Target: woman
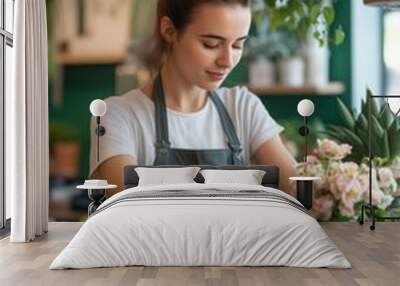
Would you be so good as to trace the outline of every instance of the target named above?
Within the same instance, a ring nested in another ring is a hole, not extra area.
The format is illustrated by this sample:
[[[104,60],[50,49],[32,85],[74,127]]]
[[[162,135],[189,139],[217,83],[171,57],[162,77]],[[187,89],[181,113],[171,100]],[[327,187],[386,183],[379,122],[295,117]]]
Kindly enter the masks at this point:
[[[101,139],[100,161],[96,161],[96,140],[92,134],[91,162],[90,171],[93,177],[103,178],[114,184],[123,187],[123,169],[124,165],[205,164],[274,164],[280,167],[280,188],[284,191],[294,194],[287,177],[295,174],[295,161],[281,141],[279,134],[283,129],[272,119],[259,99],[245,88],[218,88],[232,69],[237,65],[242,55],[244,43],[248,35],[251,21],[250,0],[159,0],[157,10],[156,35],[157,42],[149,58],[158,74],[153,82],[139,89],[131,91],[124,95],[107,99],[108,110],[102,121],[107,133]]]

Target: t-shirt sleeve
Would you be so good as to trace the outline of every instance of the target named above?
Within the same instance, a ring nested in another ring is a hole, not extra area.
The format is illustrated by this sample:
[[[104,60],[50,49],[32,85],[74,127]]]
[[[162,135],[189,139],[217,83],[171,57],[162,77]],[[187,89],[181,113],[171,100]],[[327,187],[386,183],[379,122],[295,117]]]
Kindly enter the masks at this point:
[[[100,136],[99,153],[99,161],[97,161],[97,137],[95,133],[96,123],[96,118],[92,117],[90,127],[90,136],[91,140],[90,149],[90,167],[89,178],[99,165],[104,161],[116,155],[130,155],[136,160],[137,158],[138,150],[135,126],[135,121],[130,110],[130,107],[120,99],[112,97],[106,100],[107,108],[107,112],[101,119],[100,125],[105,128],[105,134]]]
[[[242,92],[246,92],[248,101],[247,108],[246,112],[248,117],[246,121],[248,125],[247,127],[250,133],[249,135],[250,139],[250,153],[252,157],[260,146],[267,141],[284,130],[284,128],[277,123],[271,116],[259,97],[247,90],[247,88],[243,88]]]

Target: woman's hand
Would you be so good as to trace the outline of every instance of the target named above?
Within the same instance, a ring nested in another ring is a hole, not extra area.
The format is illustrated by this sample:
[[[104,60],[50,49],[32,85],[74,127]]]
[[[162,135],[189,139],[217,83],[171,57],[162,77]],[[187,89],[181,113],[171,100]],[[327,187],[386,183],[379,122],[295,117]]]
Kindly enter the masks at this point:
[[[107,196],[110,197],[115,194],[123,190],[124,184],[124,167],[128,165],[137,165],[137,161],[133,157],[129,155],[119,155],[109,158],[100,164],[95,171],[92,176],[93,179],[106,179],[109,184],[114,184],[118,186],[116,189],[108,190],[107,192]]]
[[[279,187],[281,190],[296,197],[296,192],[293,183],[289,181],[289,177],[296,176],[296,162],[293,156],[289,152],[283,143],[279,135],[276,135],[264,143],[258,148],[253,157],[252,160],[255,164],[268,165],[274,165],[278,166],[280,170]]]

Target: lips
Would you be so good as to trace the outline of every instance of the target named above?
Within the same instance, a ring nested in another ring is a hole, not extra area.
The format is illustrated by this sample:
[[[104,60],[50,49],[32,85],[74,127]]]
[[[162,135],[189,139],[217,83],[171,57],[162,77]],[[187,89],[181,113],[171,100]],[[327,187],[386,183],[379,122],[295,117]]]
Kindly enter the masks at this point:
[[[219,72],[207,71],[206,72],[210,78],[217,81],[221,80],[225,77],[226,73]]]

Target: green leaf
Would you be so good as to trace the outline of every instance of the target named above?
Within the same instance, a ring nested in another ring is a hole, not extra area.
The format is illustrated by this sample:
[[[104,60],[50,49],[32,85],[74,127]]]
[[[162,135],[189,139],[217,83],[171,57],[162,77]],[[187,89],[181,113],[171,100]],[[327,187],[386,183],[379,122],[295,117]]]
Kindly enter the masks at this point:
[[[301,18],[303,18],[305,16],[305,12],[304,7],[301,3],[300,1],[293,1],[293,8],[297,13],[300,17]]]
[[[295,17],[290,17],[288,21],[288,24],[287,25],[289,30],[291,31],[295,31],[297,28],[297,21]]]
[[[364,144],[358,135],[351,130],[342,126],[332,125],[328,125],[328,130],[329,130],[335,133],[335,135],[339,137],[341,142],[346,143],[347,143],[353,146],[353,150],[363,150],[365,146],[364,145]]]
[[[372,137],[375,138],[377,137],[380,138],[382,137],[385,131],[379,122],[377,118],[373,115],[371,116],[372,132]]]
[[[385,104],[382,109],[380,113],[381,114],[379,118],[379,120],[382,125],[384,129],[389,129],[389,128],[394,120],[394,115],[387,104]]]
[[[382,136],[381,157],[382,158],[390,158],[390,151],[389,140],[388,135],[386,130],[385,130],[383,135]]]
[[[339,25],[337,29],[336,27],[334,39],[334,43],[336,46],[342,44],[345,38],[345,34],[341,25]]]
[[[310,21],[311,23],[315,24],[321,12],[321,4],[316,4],[312,5],[309,15]]]
[[[398,120],[394,120],[392,124],[388,130],[388,135],[390,150],[391,158],[393,158],[397,156],[400,156],[400,135],[399,124]]]
[[[264,0],[265,4],[269,7],[271,8],[275,8],[275,6],[276,0]]]
[[[361,105],[362,110],[361,111],[363,115],[364,115],[368,122],[368,103],[369,105],[368,100],[367,98],[366,100],[362,101],[362,107]]]
[[[319,132],[322,134],[325,134],[329,136],[330,138],[335,140],[339,142],[340,143],[346,143],[347,139],[344,135],[343,133],[334,131],[335,130],[328,130],[330,129],[323,131]]]
[[[331,25],[333,22],[335,18],[335,12],[333,8],[334,7],[329,6],[325,6],[322,12],[324,17],[327,24],[327,25]]]
[[[358,117],[356,124],[359,128],[363,130],[367,130],[368,128],[368,122],[364,114],[362,112]]]
[[[309,28],[309,26],[306,20],[302,19],[299,23],[298,29],[297,32],[300,37],[301,38],[303,39],[307,37],[308,32]]]
[[[367,98],[366,111],[366,115],[368,118],[369,104],[370,102],[371,104],[371,113],[376,117],[378,117],[380,113],[380,105],[377,99],[370,97],[373,95],[371,90],[368,87],[367,89]]]
[[[352,130],[354,130],[353,129],[355,125],[355,121],[351,113],[351,112],[346,106],[341,99],[337,97],[337,101],[339,110],[339,113],[345,124],[345,126]]]
[[[314,31],[313,33],[313,37],[318,40],[320,39],[320,35],[321,36],[319,31]]]
[[[356,127],[355,130],[355,132],[360,139],[363,143],[363,149],[360,151],[366,156],[368,153],[368,130],[362,129],[358,127]]]

